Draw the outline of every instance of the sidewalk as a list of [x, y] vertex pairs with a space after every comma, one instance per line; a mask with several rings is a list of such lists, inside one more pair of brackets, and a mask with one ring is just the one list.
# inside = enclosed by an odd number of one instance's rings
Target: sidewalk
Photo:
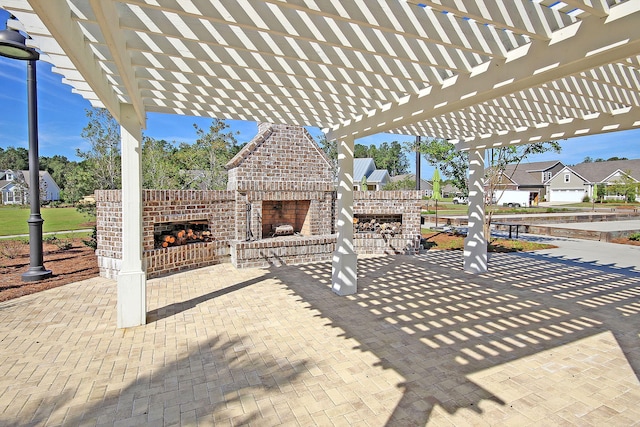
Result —
[[[94, 230], [92, 229], [79, 229], [77, 230], [70, 230], [50, 232], [43, 233], [43, 236], [52, 235], [69, 234], [80, 233], [91, 232]], [[29, 237], [29, 234], [15, 234], [17, 235], [12, 235], [0, 236], [0, 240], [3, 239], [11, 239], [25, 237]]]
[[[640, 246], [636, 246], [595, 241], [537, 235], [520, 233], [519, 239], [527, 240], [554, 245], [558, 247], [554, 249], [547, 249], [535, 251], [534, 255], [542, 255], [551, 256], [557, 259], [562, 259], [626, 270], [634, 270], [640, 273]], [[601, 223], [596, 223], [593, 227], [599, 227]], [[614, 229], [613, 224], [610, 228]]]

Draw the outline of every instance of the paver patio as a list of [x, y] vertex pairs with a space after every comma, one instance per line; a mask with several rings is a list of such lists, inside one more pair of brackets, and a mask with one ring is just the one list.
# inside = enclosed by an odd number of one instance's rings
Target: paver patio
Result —
[[477, 276], [462, 272], [461, 252], [437, 251], [414, 257], [368, 257], [359, 259], [359, 294], [338, 298], [330, 291], [331, 264], [319, 263], [278, 268], [237, 270], [225, 264], [151, 280], [148, 288], [149, 312], [147, 325], [124, 330], [115, 328], [115, 281], [98, 277], [0, 304], [0, 425], [262, 425], [581, 425], [639, 425], [640, 415], [640, 279], [637, 271], [592, 265], [543, 255], [493, 254], [489, 273]]

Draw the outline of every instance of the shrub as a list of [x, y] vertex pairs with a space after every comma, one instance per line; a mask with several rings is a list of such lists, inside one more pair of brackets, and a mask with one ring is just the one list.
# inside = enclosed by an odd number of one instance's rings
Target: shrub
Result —
[[589, 203], [590, 201], [590, 199], [588, 195], [585, 195], [582, 200], [583, 203]]
[[640, 233], [635, 233], [629, 236], [629, 240], [640, 241]]
[[71, 239], [60, 239], [54, 235], [52, 236], [48, 236], [42, 240], [48, 243], [53, 244], [59, 248], [61, 250], [67, 250], [71, 249], [73, 245], [72, 244], [70, 240]]
[[91, 236], [86, 240], [82, 240], [83, 244], [95, 250], [97, 249], [97, 229], [94, 225]]
[[22, 247], [27, 243], [23, 240], [0, 240], [0, 254], [6, 258], [13, 259], [20, 255], [22, 251]]

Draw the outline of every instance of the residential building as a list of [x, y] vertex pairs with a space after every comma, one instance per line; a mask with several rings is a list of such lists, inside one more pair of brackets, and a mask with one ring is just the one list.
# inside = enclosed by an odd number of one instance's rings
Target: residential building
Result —
[[[8, 170], [0, 171], [0, 190], [2, 197], [2, 204], [29, 204], [28, 196], [30, 179], [29, 175], [29, 171], [22, 170], [16, 171]], [[55, 201], [60, 199], [60, 188], [50, 174], [46, 171], [39, 171], [40, 179], [41, 202]]]
[[[432, 183], [424, 179], [420, 179], [420, 190], [423, 191], [423, 195], [430, 198], [433, 194], [433, 188]], [[396, 182], [400, 181], [409, 180], [413, 181], [414, 185], [411, 189], [415, 189], [415, 174], [410, 173], [408, 174], [402, 174], [391, 177], [390, 180], [392, 182]]]
[[[551, 179], [565, 167], [562, 162], [554, 160], [555, 161], [533, 162], [507, 165], [504, 172], [499, 178], [494, 188], [494, 191], [507, 190], [515, 190], [526, 191], [533, 193], [532, 200], [532, 204], [547, 200], [547, 188], [545, 183]], [[489, 183], [485, 183], [485, 193], [490, 193]]]
[[[623, 200], [625, 196], [616, 191], [617, 185], [621, 183], [626, 179], [632, 182], [640, 184], [640, 159], [624, 160], [581, 163], [573, 166], [566, 166], [556, 175], [545, 183], [549, 197], [550, 202], [581, 202], [587, 195], [591, 200], [596, 194], [596, 188], [600, 185], [605, 185], [605, 194], [604, 199], [612, 199]], [[636, 192], [636, 200], [640, 201], [640, 192]]]
[[[373, 158], [356, 158], [354, 161], [354, 174], [353, 178], [354, 186], [354, 190], [372, 190], [377, 191], [382, 190], [385, 184], [390, 181], [390, 176], [387, 170], [376, 169], [375, 163]], [[366, 188], [361, 188], [365, 177], [366, 177]]]

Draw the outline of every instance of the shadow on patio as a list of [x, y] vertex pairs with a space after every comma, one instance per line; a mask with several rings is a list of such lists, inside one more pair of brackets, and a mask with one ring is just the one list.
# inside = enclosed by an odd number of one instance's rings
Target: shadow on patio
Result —
[[[600, 417], [606, 398], [598, 403], [598, 379], [609, 378], [599, 384], [601, 388], [618, 387], [620, 397], [635, 385], [640, 371], [640, 341], [638, 335], [640, 280], [636, 273], [604, 271], [586, 264], [529, 255], [493, 254], [489, 273], [478, 276], [463, 273], [460, 252], [437, 251], [416, 257], [359, 259], [359, 293], [347, 298], [329, 297], [331, 267], [329, 263], [285, 267], [271, 271], [334, 327], [344, 331], [343, 338], [358, 341], [357, 350], [374, 353], [383, 368], [393, 370], [405, 379], [397, 385], [403, 394], [388, 421], [388, 425], [422, 425], [428, 422], [434, 406], [438, 405], [451, 414], [463, 408], [480, 413], [483, 399], [496, 402], [504, 409], [492, 409], [483, 420], [490, 423], [537, 421], [530, 416], [542, 410], [547, 420], [578, 422]], [[626, 358], [592, 346], [583, 339], [611, 332]], [[585, 399], [578, 399], [580, 411], [571, 400], [544, 402], [545, 391], [564, 388], [570, 393], [584, 386]], [[489, 376], [500, 392], [497, 396], [470, 378]], [[498, 367], [535, 356], [525, 367], [500, 371]], [[574, 354], [567, 355], [560, 347], [577, 343]], [[622, 374], [609, 369], [629, 366]], [[611, 409], [611, 416], [625, 412]], [[635, 399], [640, 396], [635, 386]], [[502, 396], [509, 396], [508, 405]]]
[[331, 263], [320, 263], [275, 268], [236, 270], [228, 263], [148, 281], [149, 324], [125, 330], [115, 328], [115, 283], [98, 277], [0, 304], [0, 425], [110, 424], [119, 425], [175, 424], [332, 425], [530, 425], [587, 424], [632, 425], [640, 418], [640, 350], [638, 332], [640, 280], [631, 270], [605, 271], [589, 264], [533, 254], [493, 254], [490, 272], [476, 277], [462, 272], [462, 252], [436, 251], [417, 256], [359, 258], [359, 293], [341, 298], [330, 292]]

